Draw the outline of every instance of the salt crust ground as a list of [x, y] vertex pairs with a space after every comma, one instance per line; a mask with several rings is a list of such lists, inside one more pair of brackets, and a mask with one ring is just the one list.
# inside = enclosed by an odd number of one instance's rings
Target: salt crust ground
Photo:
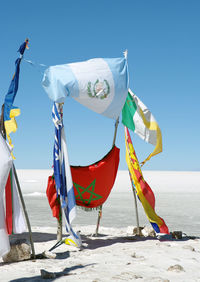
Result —
[[[56, 259], [39, 259], [7, 264], [3, 263], [0, 259], [0, 282], [15, 281], [74, 281], [94, 282], [107, 281], [163, 281], [185, 282], [194, 281], [200, 281], [200, 238], [192, 239], [183, 238], [182, 240], [160, 240], [156, 238], [146, 237], [136, 237], [132, 235], [132, 227], [121, 229], [100, 227], [100, 234], [97, 238], [90, 235], [95, 231], [95, 226], [76, 226], [76, 231], [80, 229], [84, 248], [80, 252], [77, 248], [70, 246], [62, 245], [53, 251], [56, 255]], [[56, 243], [56, 228], [43, 227], [32, 228], [35, 245], [36, 253], [37, 254], [49, 249]], [[41, 269], [59, 274], [59, 278], [45, 280], [41, 278], [40, 273]], [[25, 238], [25, 234], [21, 234], [22, 238]]]
[[[144, 177], [154, 192], [158, 191], [174, 192], [195, 192], [199, 191], [200, 175], [200, 171], [143, 171]], [[47, 182], [48, 176], [52, 175], [53, 171], [51, 170], [17, 170], [18, 175], [22, 190], [23, 193], [38, 192], [46, 192]], [[115, 184], [112, 190], [114, 193], [117, 192], [130, 191], [130, 179], [129, 175], [128, 170], [124, 171], [118, 171], [116, 179]]]

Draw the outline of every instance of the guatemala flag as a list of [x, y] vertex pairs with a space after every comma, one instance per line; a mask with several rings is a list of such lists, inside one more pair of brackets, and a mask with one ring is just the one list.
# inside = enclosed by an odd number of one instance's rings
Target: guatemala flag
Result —
[[126, 57], [122, 58], [97, 58], [86, 61], [61, 65], [51, 66], [45, 71], [42, 84], [50, 99], [57, 103], [63, 103], [67, 95], [73, 98], [78, 102], [97, 113], [116, 120], [120, 114], [126, 99], [128, 91], [128, 67]]
[[70, 235], [65, 241], [66, 244], [73, 245], [80, 247], [82, 243], [80, 236], [73, 231], [71, 224], [76, 216], [76, 204], [73, 185], [68, 157], [67, 147], [66, 142], [63, 122], [62, 115], [63, 117], [62, 108], [62, 104], [54, 103], [53, 107], [52, 112], [53, 121], [55, 126], [55, 139], [53, 156], [54, 160], [54, 175], [56, 186], [57, 193], [59, 194], [66, 219], [66, 229]]

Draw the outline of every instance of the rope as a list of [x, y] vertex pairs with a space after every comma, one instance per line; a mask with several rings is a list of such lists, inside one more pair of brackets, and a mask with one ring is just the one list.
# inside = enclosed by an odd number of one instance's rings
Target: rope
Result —
[[44, 71], [40, 69], [43, 67], [47, 68], [48, 66], [44, 64], [38, 63], [33, 62], [33, 61], [22, 58], [23, 60], [24, 61], [33, 67], [43, 76], [44, 75]]

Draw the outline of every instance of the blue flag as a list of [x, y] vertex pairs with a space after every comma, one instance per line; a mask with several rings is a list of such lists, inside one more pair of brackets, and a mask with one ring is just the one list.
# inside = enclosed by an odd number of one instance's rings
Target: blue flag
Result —
[[109, 118], [118, 119], [126, 99], [128, 91], [128, 67], [126, 58], [97, 58], [86, 61], [68, 64], [53, 66], [51, 66], [45, 71], [42, 84], [50, 99], [57, 103], [63, 103], [68, 95], [86, 107], [96, 112]]
[[4, 124], [6, 132], [7, 137], [10, 145], [12, 145], [10, 134], [12, 132], [16, 132], [17, 128], [17, 124], [15, 118], [17, 116], [20, 114], [20, 109], [16, 107], [13, 106], [14, 100], [16, 96], [18, 89], [19, 82], [20, 66], [21, 61], [26, 47], [27, 47], [28, 43], [28, 39], [26, 39], [26, 40], [20, 47], [18, 51], [20, 53], [20, 57], [15, 61], [15, 72], [14, 74], [7, 93], [5, 97], [4, 106]]
[[66, 218], [66, 229], [70, 235], [65, 241], [66, 244], [73, 245], [79, 247], [82, 245], [80, 235], [75, 233], [71, 225], [73, 220], [76, 216], [76, 204], [73, 185], [70, 167], [68, 157], [67, 148], [64, 129], [62, 115], [63, 115], [62, 110], [62, 105], [55, 103], [53, 105], [52, 114], [53, 120], [55, 127], [55, 137], [53, 155], [54, 171], [54, 175], [56, 186], [57, 193], [60, 195], [62, 207]]

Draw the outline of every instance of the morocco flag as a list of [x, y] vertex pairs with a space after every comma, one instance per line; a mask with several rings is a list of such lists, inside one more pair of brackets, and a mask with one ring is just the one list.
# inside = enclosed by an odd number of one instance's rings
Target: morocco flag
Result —
[[73, 180], [75, 196], [77, 205], [82, 206], [86, 208], [95, 208], [101, 205], [105, 202], [109, 195], [114, 184], [118, 168], [119, 162], [119, 155], [120, 149], [114, 146], [112, 150], [101, 160], [91, 165], [87, 166], [71, 166], [72, 180]]

